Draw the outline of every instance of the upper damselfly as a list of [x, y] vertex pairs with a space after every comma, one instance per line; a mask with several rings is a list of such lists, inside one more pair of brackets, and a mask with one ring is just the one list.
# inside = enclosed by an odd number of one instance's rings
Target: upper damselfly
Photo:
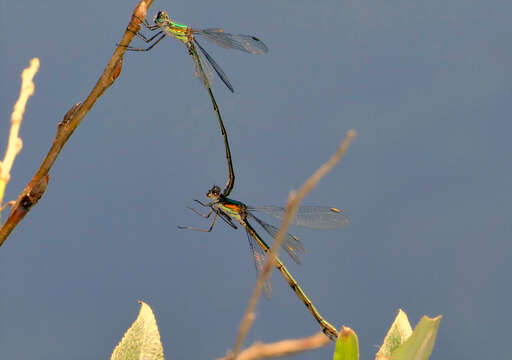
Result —
[[149, 51], [166, 36], [170, 36], [177, 39], [185, 44], [194, 62], [196, 76], [199, 78], [207, 89], [215, 112], [217, 116], [219, 124], [224, 141], [229, 176], [228, 181], [223, 193], [226, 197], [230, 193], [234, 185], [235, 177], [227, 135], [219, 109], [211, 89], [211, 84], [213, 80], [213, 71], [215, 71], [230, 91], [234, 91], [233, 87], [225, 74], [221, 68], [197, 41], [194, 35], [199, 35], [222, 47], [236, 49], [253, 54], [265, 54], [268, 50], [267, 46], [260, 40], [254, 36], [246, 35], [225, 33], [221, 28], [213, 29], [196, 30], [186, 25], [180, 24], [171, 20], [165, 11], [159, 11], [155, 16], [153, 21], [155, 25], [150, 25], [146, 19], [140, 19], [142, 24], [151, 31], [155, 31], [159, 30], [154, 36], [147, 37], [140, 32], [135, 34], [147, 43], [152, 43], [146, 48], [138, 48], [130, 46], [125, 46], [128, 51]]
[[[234, 88], [224, 72], [220, 67], [206, 51], [196, 40], [195, 35], [199, 35], [204, 38], [224, 48], [236, 49], [253, 54], [263, 54], [269, 51], [267, 47], [260, 39], [250, 35], [234, 34], [224, 32], [221, 28], [212, 28], [200, 30], [194, 29], [189, 26], [172, 21], [165, 11], [159, 11], [155, 16], [153, 21], [155, 25], [150, 25], [146, 19], [140, 21], [150, 31], [159, 31], [154, 35], [148, 38], [140, 32], [136, 34], [146, 42], [151, 44], [146, 48], [138, 48], [130, 46], [126, 46], [129, 51], [149, 51], [166, 36], [172, 37], [184, 43], [190, 52], [197, 52], [194, 62], [196, 70], [196, 75], [204, 83], [206, 87], [210, 87], [213, 79], [213, 69], [232, 93]], [[203, 71], [199, 70], [199, 66], [201, 66]]]

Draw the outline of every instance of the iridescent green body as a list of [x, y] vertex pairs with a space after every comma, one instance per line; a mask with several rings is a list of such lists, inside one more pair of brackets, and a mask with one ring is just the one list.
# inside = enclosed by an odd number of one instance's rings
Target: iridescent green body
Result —
[[[144, 36], [140, 31], [136, 34], [147, 43], [152, 43], [148, 48], [136, 48], [127, 46], [127, 50], [134, 51], [149, 51], [161, 40], [168, 35], [182, 42], [187, 48], [189, 53], [193, 59], [197, 77], [202, 81], [208, 92], [215, 112], [217, 116], [222, 135], [223, 135], [228, 166], [229, 176], [225, 194], [229, 194], [233, 186], [235, 178], [226, 130], [221, 117], [220, 111], [212, 92], [210, 84], [213, 78], [213, 71], [215, 71], [230, 90], [233, 91], [233, 87], [222, 70], [209, 55], [196, 41], [194, 37], [194, 32], [197, 32], [187, 25], [172, 21], [165, 11], [159, 11], [155, 16], [153, 21], [155, 25], [150, 25], [145, 19], [141, 20], [141, 24], [151, 31], [158, 31], [155, 35], [148, 37]], [[209, 36], [214, 38], [214, 43], [219, 38], [225, 41], [232, 41], [235, 46], [240, 43], [235, 41], [242, 35], [223, 34], [222, 29], [215, 29], [213, 30], [197, 30], [204, 36]], [[262, 42], [260, 47], [266, 50], [266, 47]], [[256, 44], [260, 40], [254, 40]]]
[[[226, 75], [213, 59], [197, 41], [194, 35], [199, 35], [203, 38], [221, 47], [231, 49], [236, 49], [253, 54], [263, 54], [267, 52], [268, 48], [261, 40], [254, 36], [241, 34], [225, 33], [222, 28], [194, 29], [186, 25], [171, 20], [169, 16], [165, 11], [161, 10], [156, 13], [153, 21], [155, 25], [150, 25], [146, 19], [141, 19], [141, 24], [147, 29], [151, 31], [158, 31], [153, 36], [147, 37], [139, 31], [136, 34], [147, 43], [152, 43], [146, 48], [138, 48], [130, 46], [126, 46], [127, 50], [134, 51], [149, 51], [166, 36], [172, 37], [184, 43], [193, 57], [196, 69], [196, 74], [208, 89], [213, 78], [214, 70], [231, 92], [235, 90]], [[201, 65], [202, 69], [198, 72], [198, 63]]]
[[162, 27], [162, 29], [165, 33], [174, 38], [181, 41], [186, 44], [190, 41], [190, 37], [193, 35], [189, 26], [170, 21], [167, 25]]
[[171, 21], [171, 23], [174, 28], [178, 28], [187, 29], [189, 28], [189, 26], [182, 24], [180, 24], [176, 22]]

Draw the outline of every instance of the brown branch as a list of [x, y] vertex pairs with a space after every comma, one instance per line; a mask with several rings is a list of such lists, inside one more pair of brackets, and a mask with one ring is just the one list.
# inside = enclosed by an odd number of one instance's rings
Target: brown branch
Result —
[[22, 140], [18, 135], [23, 116], [28, 99], [34, 92], [35, 87], [33, 81], [33, 79], [39, 68], [40, 63], [38, 58], [33, 58], [30, 63], [30, 66], [23, 70], [22, 75], [22, 83], [19, 97], [15, 104], [11, 118], [11, 126], [9, 135], [7, 148], [4, 159], [0, 164], [0, 212], [5, 207], [1, 206], [3, 199], [5, 188], [10, 178], [10, 171], [16, 156], [22, 148]]
[[49, 179], [49, 172], [54, 163], [68, 139], [73, 133], [101, 95], [111, 86], [119, 75], [122, 68], [123, 58], [126, 48], [140, 28], [140, 19], [145, 19], [147, 11], [153, 0], [141, 0], [133, 12], [131, 20], [120, 42], [123, 46], [118, 46], [115, 50], [108, 64], [93, 89], [85, 100], [76, 104], [68, 111], [63, 120], [58, 126], [56, 136], [48, 153], [34, 176], [25, 189], [21, 192], [16, 201], [6, 222], [0, 230], [0, 247], [9, 235], [43, 194]]
[[283, 221], [273, 244], [268, 258], [262, 271], [258, 279], [251, 298], [249, 302], [244, 316], [240, 324], [232, 354], [232, 358], [237, 358], [238, 353], [249, 330], [252, 324], [253, 320], [251, 320], [256, 305], [264, 282], [269, 275], [275, 260], [275, 254], [279, 247], [285, 235], [287, 230], [293, 219], [299, 205], [305, 196], [314, 188], [321, 178], [335, 166], [338, 161], [342, 158], [356, 134], [355, 130], [351, 129], [347, 133], [337, 150], [328, 161], [319, 168], [301, 187], [298, 192], [291, 190], [286, 207], [286, 212]]
[[[307, 338], [285, 340], [268, 344], [260, 343], [255, 343], [240, 353], [237, 358], [239, 360], [251, 360], [287, 356], [299, 353], [316, 349], [324, 346], [331, 341], [321, 332], [319, 332]], [[216, 359], [219, 360], [229, 360], [231, 355], [225, 356], [227, 357]]]

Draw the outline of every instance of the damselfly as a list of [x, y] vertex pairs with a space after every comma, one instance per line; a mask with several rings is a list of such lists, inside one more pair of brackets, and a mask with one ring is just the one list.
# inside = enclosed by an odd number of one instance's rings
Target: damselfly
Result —
[[[194, 29], [189, 26], [172, 21], [165, 11], [159, 11], [155, 16], [153, 21], [155, 25], [150, 25], [146, 19], [140, 21], [148, 30], [153, 31], [159, 30], [156, 34], [148, 38], [140, 32], [135, 34], [148, 43], [154, 42], [146, 48], [138, 48], [130, 46], [126, 46], [129, 51], [149, 51], [166, 36], [172, 37], [184, 43], [193, 57], [192, 52], [197, 53], [194, 58], [194, 62], [196, 69], [196, 75], [204, 83], [206, 87], [209, 87], [213, 79], [213, 74], [212, 67], [231, 92], [234, 92], [233, 87], [225, 74], [221, 68], [197, 41], [194, 35], [199, 35], [208, 40], [222, 47], [236, 49], [253, 54], [265, 54], [268, 50], [267, 46], [260, 40], [253, 36], [247, 35], [226, 33], [220, 28], [213, 28], [200, 30]], [[201, 72], [199, 66], [203, 68]], [[199, 52], [195, 51], [198, 47]]]
[[[194, 200], [201, 205], [210, 208], [209, 214], [203, 214], [195, 209], [189, 208], [203, 217], [208, 218], [211, 214], [216, 213], [209, 229], [201, 229], [188, 226], [178, 228], [207, 232], [211, 232], [218, 217], [222, 218], [231, 228], [238, 229], [233, 220], [239, 222], [246, 230], [257, 273], [262, 271], [266, 254], [270, 253], [270, 248], [248, 221], [253, 219], [272, 237], [277, 236], [278, 228], [265, 222], [256, 216], [254, 212], [259, 211], [282, 220], [285, 212], [284, 208], [274, 206], [254, 207], [247, 206], [243, 203], [227, 198], [221, 191], [220, 187], [214, 186], [205, 194], [211, 201], [205, 204], [198, 200]], [[300, 226], [318, 229], [333, 229], [341, 227], [348, 223], [348, 219], [341, 210], [332, 207], [312, 206], [299, 207], [293, 223]], [[333, 340], [337, 338], [337, 329], [323, 318], [280, 259], [276, 256], [275, 266], [281, 273], [292, 289], [305, 305], [319, 324], [323, 332]], [[290, 234], [286, 234], [281, 246], [296, 263], [300, 264], [299, 254], [305, 254], [305, 248], [298, 238]], [[270, 281], [265, 281], [263, 288], [265, 296], [269, 299], [272, 291]]]
[[217, 116], [224, 142], [229, 175], [227, 184], [224, 190], [223, 194], [227, 196], [231, 191], [234, 185], [235, 178], [227, 135], [219, 109], [211, 89], [211, 85], [213, 78], [213, 69], [232, 93], [233, 87], [224, 72], [206, 51], [197, 41], [194, 35], [199, 35], [224, 48], [232, 48], [254, 54], [265, 54], [268, 50], [266, 45], [260, 40], [255, 37], [247, 35], [224, 33], [222, 29], [212, 29], [196, 30], [186, 25], [173, 22], [165, 11], [159, 11], [154, 18], [154, 25], [150, 25], [146, 19], [140, 19], [142, 24], [151, 31], [159, 30], [156, 34], [149, 38], [138, 32], [135, 34], [148, 43], [154, 42], [146, 48], [138, 48], [130, 46], [124, 46], [130, 51], [149, 51], [166, 36], [170, 36], [179, 40], [185, 44], [194, 62], [196, 76], [202, 81], [208, 92], [212, 103], [213, 108]]

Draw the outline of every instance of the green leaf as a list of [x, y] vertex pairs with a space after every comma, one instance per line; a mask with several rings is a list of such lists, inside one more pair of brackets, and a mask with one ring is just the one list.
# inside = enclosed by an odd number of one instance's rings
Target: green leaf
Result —
[[409, 338], [412, 333], [412, 329], [407, 316], [405, 312], [400, 309], [399, 308], [398, 313], [385, 338], [384, 341], [376, 355], [376, 360], [380, 360], [389, 359], [392, 353], [404, 342]]
[[335, 351], [333, 359], [336, 360], [359, 360], [359, 354], [358, 339], [356, 333], [350, 328], [343, 326], [337, 340], [336, 345]]
[[119, 344], [115, 348], [111, 356], [111, 360], [164, 360], [163, 350], [158, 329], [155, 318], [150, 306], [141, 301], [138, 302], [141, 304], [139, 315], [130, 328], [127, 330]]
[[428, 359], [432, 351], [440, 321], [443, 316], [438, 316], [434, 318], [429, 318], [424, 315], [415, 328], [411, 336], [400, 346], [392, 353], [391, 360], [424, 360]]

